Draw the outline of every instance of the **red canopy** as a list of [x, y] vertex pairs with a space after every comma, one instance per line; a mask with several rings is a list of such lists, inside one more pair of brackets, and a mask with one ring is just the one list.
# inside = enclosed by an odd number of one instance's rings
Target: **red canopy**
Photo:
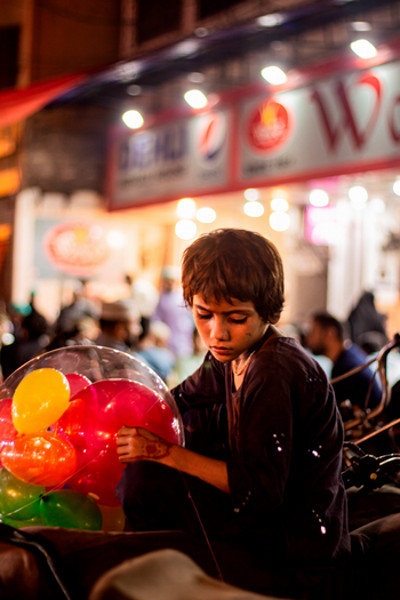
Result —
[[0, 128], [4, 127], [25, 119], [36, 112], [42, 109], [44, 106], [69, 89], [83, 82], [87, 78], [86, 74], [77, 74], [64, 76], [36, 83], [26, 88], [15, 88], [0, 92]]

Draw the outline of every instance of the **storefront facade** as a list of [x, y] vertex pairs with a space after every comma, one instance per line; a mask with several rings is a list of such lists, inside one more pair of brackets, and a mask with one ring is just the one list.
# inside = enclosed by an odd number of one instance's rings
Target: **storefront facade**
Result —
[[[148, 278], [157, 285], [162, 265], [179, 263], [183, 249], [196, 236], [215, 227], [244, 227], [253, 229], [272, 239], [281, 251], [286, 265], [287, 306], [283, 317], [285, 322], [303, 324], [314, 310], [326, 308], [343, 320], [364, 289], [374, 290], [380, 308], [389, 314], [391, 330], [396, 329], [399, 277], [397, 243], [400, 233], [396, 184], [399, 167], [400, 124], [399, 41], [392, 39], [376, 57], [364, 60], [342, 55], [294, 70], [286, 83], [271, 87], [258, 79], [251, 84], [214, 88], [204, 109], [191, 110], [177, 102], [173, 109], [154, 111], [139, 130], [130, 130], [122, 125], [111, 127], [108, 137], [107, 165], [103, 190], [84, 189], [68, 194], [52, 194], [28, 185], [19, 195], [14, 245], [13, 299], [23, 301], [34, 286], [40, 304], [52, 317], [79, 277], [89, 280], [94, 296], [109, 297], [126, 293], [124, 278], [127, 273]], [[64, 244], [69, 224], [69, 237], [87, 245], [74, 248], [66, 243], [66, 254], [92, 253], [99, 258], [82, 273], [81, 265], [70, 268], [51, 257], [43, 244], [50, 231], [62, 227]], [[110, 245], [108, 252], [96, 252], [94, 236], [100, 245]]]

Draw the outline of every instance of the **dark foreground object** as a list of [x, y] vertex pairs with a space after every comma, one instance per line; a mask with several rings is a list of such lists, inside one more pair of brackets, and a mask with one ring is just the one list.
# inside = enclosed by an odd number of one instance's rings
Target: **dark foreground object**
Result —
[[[78, 531], [59, 528], [33, 527], [17, 530], [0, 524], [0, 597], [4, 600], [85, 600], [99, 600], [148, 598], [144, 592], [149, 591], [149, 600], [155, 599], [154, 590], [158, 583], [164, 592], [157, 595], [157, 600], [195, 600], [197, 591], [209, 600], [250, 600], [267, 597], [222, 584], [218, 579], [218, 573], [205, 542], [178, 532], [124, 533]], [[383, 517], [360, 527], [352, 532], [352, 558], [344, 569], [328, 572], [324, 584], [314, 597], [323, 600], [330, 598], [350, 600], [398, 600], [400, 591], [400, 512]], [[185, 565], [178, 569], [182, 576], [186, 573], [186, 580], [180, 578], [179, 591], [172, 592], [170, 564], [175, 559]], [[164, 569], [151, 570], [149, 566], [154, 560], [166, 564]], [[151, 580], [143, 588], [146, 572]], [[136, 596], [135, 583], [143, 590]], [[166, 547], [176, 552], [164, 554]], [[167, 588], [165, 578], [169, 581]]]

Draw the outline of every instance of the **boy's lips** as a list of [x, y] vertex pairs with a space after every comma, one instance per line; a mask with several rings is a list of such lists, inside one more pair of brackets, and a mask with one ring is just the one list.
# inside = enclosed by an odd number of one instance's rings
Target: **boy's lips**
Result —
[[231, 356], [232, 352], [231, 348], [223, 347], [212, 346], [211, 349], [214, 352], [222, 356]]

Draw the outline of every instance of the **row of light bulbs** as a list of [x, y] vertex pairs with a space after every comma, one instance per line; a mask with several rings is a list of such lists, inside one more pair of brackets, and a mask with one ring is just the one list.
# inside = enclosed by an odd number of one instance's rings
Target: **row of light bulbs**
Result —
[[[196, 221], [206, 224], [212, 224], [216, 219], [216, 211], [210, 207], [197, 208], [195, 201], [191, 198], [183, 198], [178, 202], [176, 211], [178, 219], [175, 228], [175, 232], [178, 237], [185, 240], [193, 239], [198, 231]], [[290, 225], [289, 204], [285, 190], [278, 190], [273, 193], [270, 205], [269, 225], [274, 230], [280, 232], [286, 231]], [[258, 189], [249, 188], [243, 191], [244, 198], [243, 211], [246, 216], [255, 218], [262, 217], [265, 211], [264, 205], [260, 201], [260, 193]], [[367, 189], [361, 185], [354, 185], [349, 188], [347, 193], [351, 206], [355, 209], [360, 209], [364, 207], [369, 197]], [[330, 203], [329, 193], [321, 188], [315, 188], [309, 191], [308, 202], [311, 206], [318, 208], [327, 207]], [[376, 212], [382, 212], [386, 209], [384, 203], [379, 197], [372, 200]], [[393, 184], [393, 192], [400, 197], [400, 176]]]
[[[216, 218], [216, 211], [210, 207], [202, 207], [197, 209], [195, 201], [191, 198], [184, 198], [178, 201], [176, 212], [178, 219], [175, 226], [175, 233], [180, 239], [187, 240], [193, 239], [197, 232], [197, 227], [196, 220], [202, 223], [210, 224], [214, 222]], [[279, 231], [283, 231], [287, 230], [290, 224], [290, 218], [288, 213], [289, 205], [283, 193], [273, 197], [271, 201], [271, 212], [269, 216], [269, 223], [272, 229]], [[259, 190], [252, 188], [244, 190], [244, 196], [245, 202], [243, 206], [243, 211], [247, 216], [255, 218], [263, 216], [265, 211], [264, 206], [259, 200], [260, 196]]]
[[[285, 84], [288, 78], [286, 73], [279, 65], [270, 65], [261, 69], [261, 77], [271, 85], [276, 86]], [[371, 59], [377, 55], [377, 49], [368, 39], [362, 38], [358, 38], [350, 43], [351, 50], [361, 59]], [[194, 88], [187, 90], [184, 94], [184, 98], [187, 104], [193, 109], [198, 110], [205, 108], [208, 104], [208, 99], [205, 93], [200, 89]], [[123, 112], [122, 120], [129, 129], [140, 129], [144, 123], [143, 115], [136, 108]], [[203, 79], [202, 73], [194, 73], [192, 76], [199, 81]], [[369, 25], [360, 23], [360, 29], [362, 29], [361, 25]]]

